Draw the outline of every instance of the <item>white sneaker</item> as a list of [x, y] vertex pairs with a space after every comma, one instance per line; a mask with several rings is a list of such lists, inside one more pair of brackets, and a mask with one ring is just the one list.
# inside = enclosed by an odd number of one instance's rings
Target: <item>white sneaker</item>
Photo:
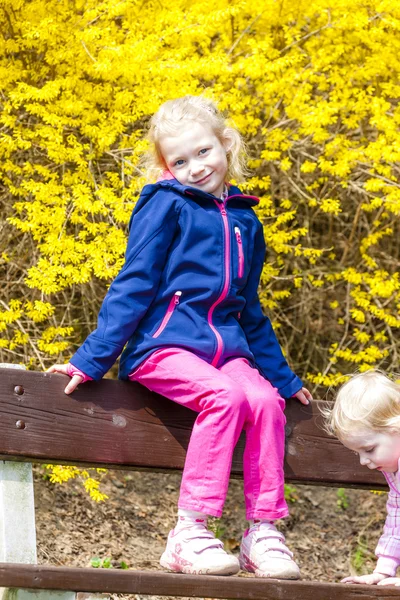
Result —
[[222, 542], [215, 538], [214, 534], [204, 526], [199, 526], [179, 529], [170, 531], [166, 548], [160, 560], [161, 566], [172, 571], [189, 574], [224, 575], [235, 575], [240, 569], [239, 562], [237, 558], [225, 552]]
[[254, 572], [257, 577], [266, 577], [282, 579], [300, 579], [300, 571], [298, 565], [292, 560], [293, 554], [286, 546], [283, 534], [278, 531], [274, 525], [267, 522], [263, 522], [249, 529], [244, 532], [241, 544], [239, 561], [241, 569], [250, 572]]

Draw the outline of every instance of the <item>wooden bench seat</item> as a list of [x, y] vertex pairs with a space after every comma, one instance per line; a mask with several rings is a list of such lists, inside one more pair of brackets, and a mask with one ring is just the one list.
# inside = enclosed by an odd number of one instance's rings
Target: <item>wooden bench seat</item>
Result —
[[[100, 466], [122, 469], [161, 471], [182, 469], [195, 414], [133, 383], [108, 380], [87, 383], [70, 396], [63, 394], [67, 378], [59, 375], [6, 368], [0, 368], [0, 458], [9, 461]], [[400, 589], [315, 582], [289, 582], [238, 576], [228, 577], [193, 576], [151, 571], [129, 571], [40, 566], [35, 564], [15, 564], [0, 562], [0, 587], [28, 589], [202, 597], [285, 600], [369, 599], [400, 596]], [[287, 428], [285, 471], [287, 481], [312, 484], [385, 489], [386, 485], [380, 473], [361, 468], [355, 455], [323, 432], [317, 402], [307, 407], [291, 400], [286, 404]], [[240, 477], [242, 472], [243, 436], [236, 447], [231, 476]]]
[[283, 600], [368, 600], [400, 597], [398, 588], [338, 584], [321, 582], [283, 581], [278, 580], [236, 576], [231, 577], [213, 576], [199, 576], [147, 571], [124, 571], [103, 569], [75, 568], [8, 564], [0, 563], [0, 585], [6, 585], [13, 588], [25, 588], [81, 591], [165, 596], [178, 597], [200, 597], [220, 599]]

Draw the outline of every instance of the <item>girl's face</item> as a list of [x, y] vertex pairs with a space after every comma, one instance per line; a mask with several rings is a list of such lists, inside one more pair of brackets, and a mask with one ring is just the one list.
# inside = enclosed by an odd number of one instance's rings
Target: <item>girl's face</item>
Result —
[[224, 190], [225, 180], [228, 168], [227, 158], [226, 154], [230, 146], [229, 140], [222, 144], [209, 125], [193, 121], [187, 121], [182, 125], [182, 130], [174, 135], [163, 135], [159, 142], [160, 150], [168, 169], [181, 184], [190, 186], [213, 195], [219, 198]]
[[370, 469], [375, 469], [393, 473], [399, 469], [400, 449], [400, 433], [394, 432], [387, 432], [387, 433], [366, 428], [367, 429], [361, 429], [352, 435], [347, 436], [341, 440], [345, 446], [359, 455], [361, 465], [365, 465]]

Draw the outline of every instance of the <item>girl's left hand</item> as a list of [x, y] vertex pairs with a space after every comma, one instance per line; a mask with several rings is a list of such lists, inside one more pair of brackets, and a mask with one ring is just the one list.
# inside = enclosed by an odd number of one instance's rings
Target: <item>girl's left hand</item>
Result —
[[293, 396], [293, 397], [298, 399], [302, 404], [306, 405], [310, 404], [308, 403], [313, 400], [312, 395], [307, 388], [303, 387]]

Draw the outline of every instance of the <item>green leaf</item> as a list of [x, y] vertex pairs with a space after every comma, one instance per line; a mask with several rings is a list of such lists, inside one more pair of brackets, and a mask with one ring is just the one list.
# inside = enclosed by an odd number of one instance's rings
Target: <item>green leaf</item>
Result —
[[101, 567], [101, 559], [98, 557], [93, 557], [91, 560], [91, 566], [95, 568], [97, 568]]

